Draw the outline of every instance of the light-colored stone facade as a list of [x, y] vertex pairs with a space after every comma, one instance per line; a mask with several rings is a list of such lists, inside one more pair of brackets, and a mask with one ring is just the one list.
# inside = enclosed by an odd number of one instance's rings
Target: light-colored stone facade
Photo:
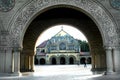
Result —
[[[35, 54], [34, 49], [35, 43], [39, 35], [45, 30], [53, 25], [60, 24], [62, 23], [72, 25], [80, 30], [84, 33], [87, 38], [90, 45], [91, 52], [92, 58], [92, 69], [96, 70], [97, 69], [107, 68], [107, 72], [109, 73], [114, 72], [120, 72], [120, 67], [119, 63], [120, 57], [120, 13], [120, 7], [119, 3], [116, 2], [120, 0], [15, 0], [15, 2], [11, 3], [8, 2], [10, 8], [6, 8], [8, 7], [3, 4], [0, 4], [0, 56], [0, 63], [3, 65], [0, 65], [0, 73], [18, 73], [19, 75], [20, 69], [24, 71], [29, 70], [33, 71], [34, 69], [34, 56]], [[50, 18], [46, 17], [44, 18], [40, 18], [35, 23], [35, 19], [43, 13], [45, 13], [50, 10], [56, 9], [59, 10], [59, 8], [65, 8], [66, 10], [70, 9], [74, 12], [80, 13], [77, 15], [75, 15], [79, 17], [76, 17], [71, 12], [68, 14], [74, 16], [72, 17], [66, 17], [67, 15], [61, 18], [55, 18], [57, 17]], [[82, 20], [78, 15], [82, 13], [81, 12], [85, 15], [83, 16], [88, 16], [89, 20], [87, 19]], [[34, 29], [32, 24], [34, 24], [38, 25], [39, 23], [39, 27], [35, 27], [35, 25], [34, 25]], [[12, 0], [6, 0], [9, 1], [14, 1]], [[4, 3], [4, 0], [0, 0], [3, 1]]]

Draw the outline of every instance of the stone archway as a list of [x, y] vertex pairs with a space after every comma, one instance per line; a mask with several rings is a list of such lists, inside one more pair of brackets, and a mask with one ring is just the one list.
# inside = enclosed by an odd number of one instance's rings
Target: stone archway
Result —
[[45, 65], [46, 63], [45, 59], [43, 58], [42, 57], [39, 61], [40, 65]]
[[50, 65], [54, 65], [58, 64], [58, 61], [57, 56], [51, 56], [48, 61]]
[[69, 60], [69, 64], [74, 64], [74, 60], [73, 57], [70, 57]]
[[51, 61], [51, 64], [55, 65], [56, 64], [57, 64], [56, 58], [53, 57]]
[[[11, 43], [12, 42], [11, 46], [13, 46], [15, 50], [15, 48], [19, 49], [22, 45], [24, 50], [23, 42], [25, 33], [29, 25], [34, 18], [43, 12], [48, 10], [49, 9], [56, 7], [63, 7], [61, 6], [69, 7], [76, 10], [81, 11], [91, 18], [97, 26], [99, 30], [102, 37], [103, 43], [102, 47], [103, 46], [107, 47], [106, 48], [106, 53], [110, 53], [108, 54], [107, 55], [107, 66], [108, 71], [110, 71], [114, 68], [111, 66], [109, 67], [110, 64], [113, 64], [112, 60], [108, 58], [108, 56], [111, 57], [112, 49], [115, 48], [114, 50], [116, 50], [116, 46], [118, 46], [118, 36], [116, 32], [116, 26], [114, 22], [111, 18], [111, 17], [108, 12], [107, 12], [100, 6], [96, 2], [87, 0], [81, 1], [83, 0], [65, 0], [67, 1], [61, 0], [53, 0], [55, 1], [47, 0], [36, 0], [28, 3], [27, 4], [20, 12], [16, 13], [16, 14], [11, 23], [11, 25], [9, 29], [11, 30], [10, 32], [12, 39]], [[24, 55], [27, 55], [26, 59], [31, 59], [33, 59], [34, 51], [34, 46], [32, 49], [26, 48], [23, 52]], [[115, 67], [116, 72], [118, 70], [120, 69], [117, 67]], [[20, 53], [19, 50], [17, 50], [17, 53]], [[31, 60], [31, 66], [33, 62], [32, 60]], [[114, 51], [114, 53], [119, 53], [115, 51]], [[97, 49], [99, 49], [95, 47], [97, 46], [93, 46]], [[117, 57], [116, 54], [115, 57]], [[116, 59], [115, 62], [117, 61]], [[14, 51], [16, 52], [16, 50]], [[92, 52], [94, 52], [93, 50]], [[92, 61], [94, 61], [93, 59]], [[17, 34], [14, 34], [15, 33]]]
[[68, 59], [69, 59], [69, 64], [76, 64], [77, 62], [77, 60], [75, 56], [71, 55], [70, 55]]
[[[61, 6], [69, 7], [79, 9], [81, 12], [83, 9], [83, 12], [92, 18], [98, 27], [100, 31], [104, 41], [104, 46], [108, 46], [108, 43], [111, 47], [113, 44], [113, 46], [118, 43], [116, 32], [116, 28], [114, 22], [106, 11], [96, 3], [92, 1], [86, 1], [88, 0], [83, 1], [79, 0], [76, 1], [72, 0], [67, 1], [59, 0], [54, 1], [46, 0], [48, 1], [42, 0], [44, 1], [36, 0], [37, 1], [33, 1], [29, 2], [29, 4], [25, 6], [21, 12], [21, 13], [16, 14], [16, 17], [12, 25], [10, 31], [11, 29], [11, 33], [13, 36], [14, 40], [17, 39], [13, 44], [15, 45], [20, 44], [20, 42], [24, 39], [21, 39], [22, 37], [23, 38], [25, 32], [28, 26], [31, 21], [32, 20], [38, 15], [43, 11], [41, 10], [46, 10], [53, 7], [57, 7], [58, 4], [58, 7]], [[21, 36], [20, 35], [20, 33], [24, 33]], [[20, 38], [20, 40], [20, 41], [18, 41], [19, 39], [17, 38]], [[113, 37], [114, 39], [114, 40], [112, 39]], [[107, 34], [106, 32], [107, 30]], [[21, 26], [22, 25], [24, 26]], [[19, 27], [16, 27], [17, 26]], [[15, 33], [17, 34], [14, 34]]]
[[80, 58], [80, 64], [84, 64], [86, 59], [87, 58], [84, 57]]
[[66, 64], [66, 60], [65, 57], [60, 57], [60, 64]]

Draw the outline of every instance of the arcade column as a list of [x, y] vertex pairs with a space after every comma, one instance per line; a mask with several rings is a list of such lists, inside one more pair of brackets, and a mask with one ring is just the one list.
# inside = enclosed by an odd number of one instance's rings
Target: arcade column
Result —
[[12, 55], [12, 73], [15, 75], [20, 75], [20, 56], [21, 48], [17, 47], [15, 48], [13, 48]]
[[113, 59], [114, 63], [114, 71], [120, 73], [120, 47], [114, 47], [113, 50], [113, 55], [114, 59], [113, 57], [114, 61]]
[[112, 47], [105, 47], [106, 53], [106, 58], [107, 70], [106, 74], [112, 74], [113, 72], [113, 58]]

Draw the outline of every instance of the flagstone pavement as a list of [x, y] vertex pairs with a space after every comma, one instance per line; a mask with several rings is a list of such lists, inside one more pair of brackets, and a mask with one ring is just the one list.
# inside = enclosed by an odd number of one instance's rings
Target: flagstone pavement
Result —
[[105, 72], [92, 72], [90, 71], [91, 67], [91, 65], [87, 65], [87, 67], [84, 67], [84, 65], [45, 65], [41, 66], [37, 65], [36, 67], [35, 65], [35, 72], [29, 72], [21, 73], [21, 76], [11, 76], [1, 75], [0, 73], [0, 80], [120, 80], [120, 74], [116, 74], [106, 75], [102, 74]]

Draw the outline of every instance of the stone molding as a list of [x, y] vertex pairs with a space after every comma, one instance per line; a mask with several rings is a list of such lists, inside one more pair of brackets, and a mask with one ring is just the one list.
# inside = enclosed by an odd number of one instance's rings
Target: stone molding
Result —
[[64, 6], [63, 5], [71, 7], [76, 7], [83, 10], [91, 16], [99, 26], [98, 27], [102, 35], [104, 41], [103, 41], [105, 46], [109, 46], [107, 45], [113, 46], [118, 45], [118, 38], [115, 27], [116, 26], [114, 22], [106, 11], [102, 8], [95, 2], [91, 0], [33, 0], [26, 4], [26, 5], [22, 10], [17, 13], [16, 13], [15, 17], [16, 16], [13, 20], [11, 28], [11, 35], [13, 39], [13, 44], [11, 45], [17, 46], [15, 45], [19, 45], [21, 44], [19, 40], [22, 40], [23, 36], [20, 36], [25, 34], [23, 34], [27, 26], [33, 17], [35, 17], [41, 10], [41, 13], [43, 9], [47, 9], [52, 7], [54, 6], [55, 8], [58, 4], [60, 7], [60, 5]]
[[105, 48], [105, 50], [112, 50], [114, 48], [109, 46], [108, 46], [103, 48]]
[[120, 46], [105, 46], [104, 49], [107, 50], [120, 50]]
[[22, 51], [22, 48], [20, 47], [10, 47], [0, 46], [0, 52], [4, 52], [3, 53], [7, 51], [20, 52]]
[[13, 47], [12, 50], [14, 52], [21, 52], [22, 50], [22, 48], [20, 47]]
[[9, 35], [9, 31], [3, 30], [1, 31], [0, 32], [0, 46], [9, 46], [10, 42], [9, 44], [10, 39]]

